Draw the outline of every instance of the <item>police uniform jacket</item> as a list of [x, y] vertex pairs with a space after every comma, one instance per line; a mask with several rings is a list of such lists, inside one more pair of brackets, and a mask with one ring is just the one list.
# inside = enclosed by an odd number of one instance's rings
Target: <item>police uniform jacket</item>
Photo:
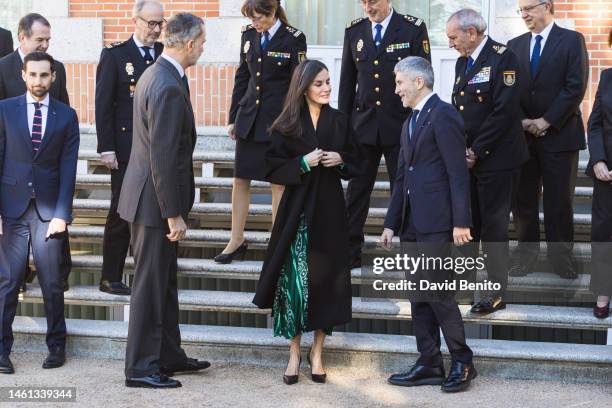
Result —
[[[133, 102], [134, 92], [138, 81], [143, 72], [152, 64], [147, 64], [134, 40], [131, 38], [123, 42], [111, 44], [102, 50], [96, 74], [95, 107], [96, 128], [98, 141], [98, 153], [109, 151], [114, 151], [119, 162], [127, 163], [129, 159], [132, 141]], [[157, 59], [163, 50], [163, 44], [156, 42], [154, 46], [154, 58]]]
[[519, 166], [529, 157], [521, 123], [520, 104], [520, 91], [518, 83], [519, 71], [519, 64], [517, 56], [503, 45], [487, 37], [485, 44], [469, 72], [466, 72], [468, 58], [462, 56], [457, 60], [455, 70], [455, 83], [452, 95], [452, 103], [464, 118], [466, 137], [466, 145], [472, 149], [478, 158], [474, 171], [485, 171], [511, 169]]
[[350, 115], [356, 134], [362, 144], [377, 145], [380, 137], [380, 144], [384, 146], [399, 145], [402, 124], [407, 118], [411, 109], [404, 108], [399, 96], [395, 94], [395, 81], [394, 68], [397, 62], [409, 56], [419, 56], [431, 61], [429, 41], [426, 26], [422, 19], [407, 15], [402, 15], [394, 12], [384, 34], [381, 46], [377, 49], [374, 42], [371, 21], [367, 18], [361, 18], [350, 22], [345, 31], [339, 91], [339, 110]]
[[252, 132], [254, 141], [269, 141], [270, 137], [267, 130], [281, 112], [286, 94], [288, 90], [294, 68], [305, 58], [307, 48], [305, 35], [300, 31], [281, 22], [280, 27], [271, 39], [265, 51], [261, 49], [261, 35], [250, 25], [243, 27], [241, 42], [240, 64], [236, 73], [228, 124], [234, 124], [236, 136], [245, 140]]

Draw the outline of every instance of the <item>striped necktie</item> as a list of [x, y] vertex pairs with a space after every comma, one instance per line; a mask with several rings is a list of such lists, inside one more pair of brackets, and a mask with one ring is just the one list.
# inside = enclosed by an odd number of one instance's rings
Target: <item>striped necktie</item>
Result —
[[40, 147], [42, 140], [42, 116], [41, 103], [37, 102], [34, 102], [34, 108], [35, 108], [32, 126], [32, 132], [31, 137], [33, 153], [33, 157], [37, 153]]

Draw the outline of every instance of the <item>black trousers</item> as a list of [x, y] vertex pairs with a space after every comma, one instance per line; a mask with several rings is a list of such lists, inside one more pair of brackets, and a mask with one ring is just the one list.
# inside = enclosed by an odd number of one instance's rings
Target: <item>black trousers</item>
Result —
[[378, 172], [381, 158], [384, 154], [392, 191], [397, 170], [400, 145], [388, 146], [382, 146], [362, 145], [366, 163], [366, 170], [363, 176], [354, 178], [349, 181], [346, 197], [349, 226], [349, 237], [350, 255], [352, 259], [361, 255], [361, 246], [364, 241], [364, 236], [363, 229], [367, 218], [370, 205], [370, 198]]
[[12, 327], [18, 303], [18, 291], [23, 281], [25, 272], [23, 265], [27, 262], [29, 245], [31, 239], [34, 261], [43, 296], [44, 307], [47, 321], [47, 329], [46, 342], [49, 348], [58, 346], [64, 349], [66, 340], [66, 327], [64, 313], [63, 273], [60, 269], [60, 263], [65, 234], [52, 238], [46, 239], [49, 222], [41, 220], [33, 199], [25, 212], [20, 218], [3, 218], [3, 233], [0, 237], [1, 248], [5, 259], [0, 266], [0, 311], [2, 324], [0, 338], [0, 351], [8, 355], [11, 351], [13, 343], [13, 336]]
[[[443, 367], [442, 355], [440, 349], [441, 345], [440, 330], [442, 330], [445, 340], [453, 361], [457, 361], [471, 365], [473, 353], [466, 341], [463, 320], [457, 303], [452, 293], [443, 293], [436, 295], [429, 293], [420, 296], [418, 301], [411, 300], [413, 327], [420, 356], [417, 360], [417, 364], [432, 367]], [[439, 233], [421, 234], [415, 231], [410, 221], [400, 236], [401, 243], [418, 243], [417, 256], [422, 254], [444, 258], [450, 255], [450, 251], [452, 240], [452, 232], [448, 231]], [[419, 276], [424, 277], [431, 281], [442, 282], [447, 278], [450, 282], [453, 277], [444, 275], [438, 270]], [[431, 300], [422, 300], [423, 297], [431, 297]]]
[[179, 308], [177, 288], [177, 256], [178, 244], [167, 239], [168, 228], [157, 228], [131, 223], [132, 245], [135, 261], [135, 270], [130, 303], [129, 323], [125, 365], [125, 377], [138, 377], [151, 375], [158, 371], [160, 367], [183, 363], [188, 358], [181, 346], [181, 340], [178, 322], [179, 318]]
[[591, 272], [590, 289], [595, 296], [612, 296], [612, 183], [595, 180], [592, 201], [592, 227], [591, 231], [592, 249]]
[[122, 184], [128, 163], [119, 163], [119, 169], [115, 170], [111, 170], [111, 202], [105, 225], [103, 243], [103, 263], [101, 279], [113, 282], [118, 282], [122, 280], [125, 261], [129, 248], [130, 242], [130, 234], [129, 223], [122, 219], [117, 212], [118, 203]]
[[487, 171], [470, 171], [472, 223], [471, 233], [473, 238], [472, 242], [460, 248], [461, 252], [471, 257], [477, 257], [481, 245], [483, 254], [486, 254], [485, 263], [489, 281], [500, 284], [501, 290], [491, 295], [503, 295], [507, 287], [508, 279], [508, 263], [509, 259], [508, 228], [512, 203], [513, 184], [520, 170], [516, 169]]
[[539, 199], [543, 191], [543, 202], [544, 220], [548, 258], [552, 271], [561, 274], [576, 270], [572, 255], [574, 234], [573, 215], [573, 201], [576, 181], [579, 151], [561, 152], [548, 152], [536, 141], [529, 146], [530, 157], [526, 163], [522, 166], [516, 190], [515, 203], [513, 210], [514, 219], [519, 241], [518, 253], [520, 262], [529, 267], [533, 265], [538, 257], [540, 236], [539, 221]]

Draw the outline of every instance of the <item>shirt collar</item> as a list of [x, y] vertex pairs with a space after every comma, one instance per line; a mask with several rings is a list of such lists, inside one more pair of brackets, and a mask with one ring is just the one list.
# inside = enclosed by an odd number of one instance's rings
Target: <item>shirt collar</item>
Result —
[[532, 35], [532, 39], [536, 39], [534, 38], [538, 35], [541, 35], [544, 42], [546, 42], [547, 38], [549, 35], [551, 31], [554, 24], [554, 19], [549, 25], [544, 28], [541, 33], [531, 33]]
[[145, 46], [143, 43], [138, 40], [135, 34], [131, 36], [133, 37], [132, 38], [137, 47], [140, 49]]
[[413, 109], [414, 110], [418, 110], [420, 115], [420, 111], [422, 111], [424, 107], [427, 102], [435, 93], [432, 91], [424, 97], [423, 98]]
[[375, 34], [375, 27], [377, 24], [381, 24], [382, 26], [381, 32], [387, 31], [386, 30], [394, 13], [394, 9], [392, 7], [391, 10], [389, 14], [382, 22], [378, 23], [371, 22], [373, 31]]
[[269, 35], [270, 40], [276, 33], [281, 26], [282, 23], [281, 23], [280, 19], [276, 19], [276, 21], [268, 31]]
[[48, 107], [49, 105], [50, 98], [48, 93], [42, 101], [38, 101], [33, 98], [29, 91], [27, 92], [26, 93], [26, 100], [27, 104], [32, 104], [36, 102], [38, 102], [42, 105]]
[[23, 62], [26, 55], [21, 49], [19, 46], [17, 49], [22, 62]]
[[163, 58], [172, 64], [177, 70], [181, 78], [185, 75], [185, 72], [183, 67], [174, 59], [165, 53], [162, 53], [161, 56]]
[[475, 62], [478, 58], [479, 55], [482, 51], [488, 39], [486, 35], [485, 35], [482, 40], [481, 42], [470, 56], [473, 60]]

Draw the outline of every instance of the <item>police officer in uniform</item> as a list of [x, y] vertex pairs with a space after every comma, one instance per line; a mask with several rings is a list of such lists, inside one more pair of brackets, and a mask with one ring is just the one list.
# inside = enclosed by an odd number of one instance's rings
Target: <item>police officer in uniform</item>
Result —
[[463, 9], [454, 13], [448, 20], [446, 27], [450, 47], [455, 49], [461, 54], [456, 63], [455, 83], [451, 101], [464, 119], [466, 135], [466, 160], [470, 170], [472, 218], [473, 225], [472, 232], [474, 243], [466, 247], [470, 257], [477, 257], [481, 240], [489, 282], [500, 284], [500, 289], [486, 294], [471, 309], [472, 313], [487, 314], [506, 307], [502, 299], [507, 286], [508, 256], [508, 227], [512, 201], [512, 182], [528, 155], [520, 119], [520, 92], [517, 81], [519, 62], [514, 53], [484, 34], [487, 26], [483, 17], [474, 10]]
[[[244, 238], [244, 230], [247, 218], [250, 199], [250, 180], [266, 181], [265, 154], [270, 144], [270, 136], [268, 129], [281, 112], [294, 69], [306, 55], [306, 37], [302, 32], [289, 25], [283, 8], [278, 0], [246, 0], [242, 7], [242, 14], [253, 22], [242, 28], [240, 56], [240, 64], [236, 73], [229, 118], [229, 136], [236, 141], [234, 180], [232, 196], [232, 222], [231, 239], [223, 251], [213, 259], [218, 263], [231, 263], [234, 258], [244, 256], [247, 249], [247, 243]], [[274, 220], [284, 186], [272, 184], [272, 219]]]
[[410, 113], [410, 108], [404, 108], [399, 97], [395, 93], [394, 67], [397, 62], [409, 56], [419, 56], [431, 61], [429, 41], [426, 26], [423, 20], [412, 16], [399, 14], [392, 8], [390, 0], [361, 0], [366, 17], [355, 20], [348, 24], [345, 32], [339, 92], [339, 110], [351, 116], [354, 129], [362, 146], [367, 163], [364, 175], [350, 180], [347, 193], [347, 208], [349, 216], [349, 236], [351, 249], [351, 267], [361, 267], [361, 246], [364, 238], [363, 229], [368, 213], [370, 197], [376, 178], [381, 157], [384, 154], [392, 188], [396, 173], [400, 143], [401, 126]]
[[137, 81], [142, 74], [157, 58], [162, 52], [164, 45], [156, 41], [159, 37], [164, 23], [162, 5], [156, 1], [142, 0], [136, 3], [133, 13], [134, 33], [128, 40], [108, 45], [102, 52], [97, 69], [95, 103], [96, 125], [98, 144], [98, 151], [102, 157], [102, 161], [111, 172], [111, 204], [105, 225], [103, 245], [103, 266], [99, 289], [105, 292], [120, 295], [130, 294], [130, 289], [122, 281], [123, 270], [130, 241], [129, 224], [118, 216], [116, 212], [122, 183], [130, 155], [132, 139], [133, 99]]

